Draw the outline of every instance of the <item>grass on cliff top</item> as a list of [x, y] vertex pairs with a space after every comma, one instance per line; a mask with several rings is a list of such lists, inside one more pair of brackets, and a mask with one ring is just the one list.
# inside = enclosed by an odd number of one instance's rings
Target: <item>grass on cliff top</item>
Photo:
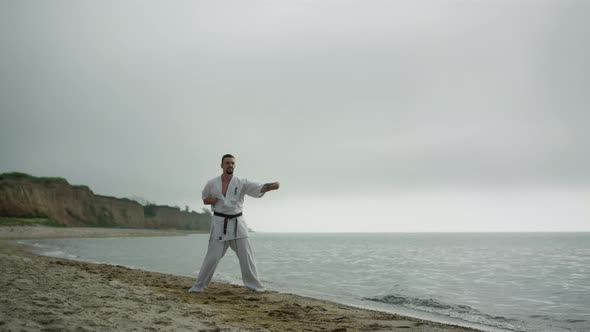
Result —
[[33, 176], [29, 174], [20, 172], [11, 172], [9, 173], [4, 173], [0, 174], [0, 180], [11, 179], [23, 180], [27, 180], [35, 182], [56, 182], [68, 184], [67, 180], [65, 178], [59, 177], [39, 177]]
[[0, 227], [3, 226], [39, 226], [37, 225], [52, 227], [67, 227], [67, 225], [53, 219], [49, 218], [28, 218], [6, 217], [0, 217]]

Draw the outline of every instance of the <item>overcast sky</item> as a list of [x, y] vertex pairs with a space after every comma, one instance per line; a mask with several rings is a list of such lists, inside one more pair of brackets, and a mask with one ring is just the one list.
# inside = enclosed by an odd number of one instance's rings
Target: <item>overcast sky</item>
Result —
[[590, 1], [570, 0], [276, 1], [13, 1], [0, 1], [0, 172], [20, 171], [39, 176], [63, 176], [72, 184], [87, 184], [95, 193], [120, 197], [142, 197], [155, 203], [202, 209], [200, 194], [206, 180], [220, 174], [220, 157], [227, 152], [237, 156], [237, 175], [261, 182], [280, 181], [283, 188], [259, 200], [247, 199], [245, 210], [250, 227], [264, 231], [590, 231], [590, 15]]

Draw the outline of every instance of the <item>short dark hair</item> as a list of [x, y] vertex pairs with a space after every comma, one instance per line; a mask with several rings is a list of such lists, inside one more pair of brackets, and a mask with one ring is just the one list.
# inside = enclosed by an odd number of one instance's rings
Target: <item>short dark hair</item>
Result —
[[232, 158], [236, 159], [235, 158], [233, 155], [229, 154], [225, 154], [225, 156], [224, 154], [221, 160], [222, 165], [224, 160], [226, 158]]

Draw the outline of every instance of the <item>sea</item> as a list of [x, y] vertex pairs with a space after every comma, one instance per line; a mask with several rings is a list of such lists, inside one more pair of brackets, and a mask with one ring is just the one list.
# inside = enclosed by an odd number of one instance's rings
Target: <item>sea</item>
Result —
[[[253, 233], [250, 240], [254, 248], [260, 277], [268, 289], [322, 299], [369, 309], [391, 312], [436, 321], [474, 327], [487, 331], [590, 331], [590, 233], [341, 233], [337, 234], [283, 233]], [[152, 271], [195, 277], [206, 252], [209, 234], [193, 234], [177, 237], [89, 238], [20, 241], [33, 245], [44, 255], [84, 261], [113, 264]], [[237, 257], [230, 248], [217, 268], [214, 281], [242, 284]]]

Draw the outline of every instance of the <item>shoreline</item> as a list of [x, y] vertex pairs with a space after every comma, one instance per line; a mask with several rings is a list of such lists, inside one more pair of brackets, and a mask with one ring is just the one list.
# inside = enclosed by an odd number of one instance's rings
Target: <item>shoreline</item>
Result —
[[[27, 239], [57, 238], [56, 233], [47, 229], [48, 236], [42, 236], [43, 230], [39, 229], [32, 232], [30, 228], [10, 231], [3, 226], [0, 230], [0, 268], [3, 272], [0, 281], [7, 286], [0, 291], [0, 330], [23, 330], [27, 331], [50, 330], [121, 330], [144, 329], [175, 331], [287, 331], [392, 331], [396, 330], [433, 332], [440, 331], [474, 332], [479, 330], [350, 306], [333, 302], [273, 291], [257, 294], [242, 286], [213, 282], [204, 294], [186, 293], [192, 282], [192, 278], [128, 268], [122, 266], [92, 263], [35, 255], [31, 246], [17, 243], [13, 236], [23, 232], [36, 233]], [[196, 232], [159, 230], [97, 229], [88, 232], [73, 228], [59, 228], [63, 237], [77, 237], [154, 236], [188, 235]]]
[[142, 237], [165, 236], [179, 236], [193, 234], [204, 234], [209, 232], [179, 230], [175, 229], [145, 229], [123, 228], [104, 228], [82, 227], [58, 227], [36, 226], [0, 226], [0, 240], [17, 240], [40, 239], [74, 238], [127, 237]]

